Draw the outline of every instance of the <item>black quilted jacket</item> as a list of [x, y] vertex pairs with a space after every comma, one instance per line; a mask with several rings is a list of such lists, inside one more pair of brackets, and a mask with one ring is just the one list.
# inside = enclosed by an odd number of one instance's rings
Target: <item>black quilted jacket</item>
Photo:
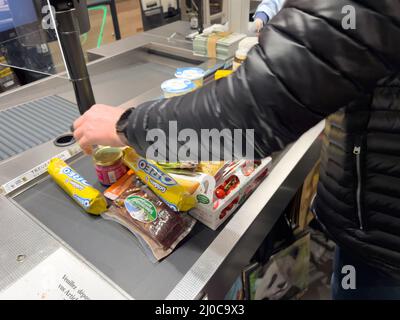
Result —
[[[298, 139], [303, 133], [323, 119], [328, 117], [322, 160], [321, 178], [316, 206], [319, 219], [336, 242], [372, 265], [400, 280], [400, 34], [400, 0], [287, 0], [284, 8], [261, 33], [259, 46], [252, 50], [245, 64], [230, 78], [221, 80], [183, 97], [143, 104], [131, 116], [127, 136], [139, 153], [146, 154], [146, 134], [149, 129], [158, 128], [168, 131], [168, 120], [177, 120], [179, 128], [208, 129], [255, 128], [255, 144], [256, 156], [264, 157]], [[344, 30], [342, 23], [343, 15], [342, 10], [345, 5], [354, 6], [356, 14], [356, 29]]]

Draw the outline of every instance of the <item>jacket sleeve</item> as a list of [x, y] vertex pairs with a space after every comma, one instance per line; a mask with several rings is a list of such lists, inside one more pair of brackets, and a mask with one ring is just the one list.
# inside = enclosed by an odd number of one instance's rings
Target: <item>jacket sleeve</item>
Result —
[[263, 14], [267, 17], [267, 21], [264, 21], [264, 24], [274, 17], [281, 9], [283, 5], [284, 1], [285, 0], [264, 0], [257, 8], [256, 13], [254, 17], [255, 19], [257, 16], [257, 14]]
[[[178, 130], [188, 128], [194, 129], [200, 135], [201, 129], [254, 129], [254, 138], [255, 157], [264, 157], [296, 140], [306, 131], [326, 117], [352, 102], [371, 94], [379, 81], [398, 72], [400, 63], [400, 2], [392, 0], [360, 0], [356, 1], [340, 0], [287, 0], [283, 9], [266, 27], [260, 35], [260, 44], [252, 50], [243, 66], [232, 76], [210, 84], [190, 94], [172, 99], [146, 103], [140, 106], [132, 113], [127, 131], [128, 140], [137, 151], [144, 156], [151, 142], [145, 140], [149, 129], [158, 128], [168, 133], [168, 121], [177, 121]], [[354, 9], [356, 25], [354, 29], [343, 28], [347, 14]]]

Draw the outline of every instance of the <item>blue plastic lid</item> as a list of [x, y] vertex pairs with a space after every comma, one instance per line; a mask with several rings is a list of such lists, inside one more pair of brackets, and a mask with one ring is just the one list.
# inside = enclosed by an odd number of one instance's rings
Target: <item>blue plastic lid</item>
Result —
[[175, 94], [184, 93], [192, 91], [196, 88], [195, 84], [190, 80], [186, 79], [173, 79], [162, 82], [161, 89], [166, 92]]
[[197, 67], [187, 67], [185, 68], [178, 68], [176, 71], [175, 76], [178, 78], [182, 78], [192, 80], [196, 80], [204, 77], [205, 73], [206, 72], [202, 69]]

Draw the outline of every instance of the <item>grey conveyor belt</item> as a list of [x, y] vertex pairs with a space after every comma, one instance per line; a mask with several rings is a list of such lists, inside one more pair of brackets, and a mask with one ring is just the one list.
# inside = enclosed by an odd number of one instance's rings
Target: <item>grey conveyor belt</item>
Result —
[[68, 131], [72, 123], [79, 115], [76, 105], [69, 101], [57, 96], [50, 96], [40, 99], [28, 102], [0, 112], [0, 162], [34, 147], [51, 140]]
[[[66, 195], [49, 177], [48, 178], [16, 197], [15, 200], [70, 246], [106, 275], [135, 299], [164, 299], [187, 272], [219, 233], [209, 230], [198, 222], [193, 231], [177, 250], [160, 263], [153, 264], [144, 254], [133, 235], [128, 231], [114, 222], [104, 220], [99, 217], [94, 217], [87, 214]], [[72, 165], [78, 172], [85, 173], [85, 178], [101, 190], [101, 185], [96, 184], [96, 175], [90, 158], [86, 157], [78, 160]]]

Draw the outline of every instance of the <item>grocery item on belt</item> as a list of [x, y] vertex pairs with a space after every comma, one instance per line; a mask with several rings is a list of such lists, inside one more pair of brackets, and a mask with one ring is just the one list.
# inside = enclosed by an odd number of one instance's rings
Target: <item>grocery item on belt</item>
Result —
[[215, 196], [219, 199], [224, 199], [235, 189], [239, 186], [240, 182], [239, 178], [235, 175], [232, 175], [230, 178], [225, 181], [220, 185], [216, 188], [215, 192]]
[[270, 157], [265, 159], [252, 161], [245, 160], [226, 162], [200, 162], [194, 174], [176, 174], [169, 171], [170, 176], [182, 186], [188, 188], [192, 185], [197, 187], [194, 193], [197, 202], [196, 206], [189, 212], [192, 216], [215, 231], [229, 216], [231, 216], [261, 182], [269, 172], [272, 162]]
[[198, 166], [198, 162], [190, 161], [186, 161], [182, 162], [157, 162], [157, 165], [161, 167], [162, 169], [167, 170], [195, 170]]
[[[172, 252], [179, 242], [183, 240], [190, 232], [195, 224], [195, 220], [185, 213], [178, 213], [174, 212], [165, 204], [145, 185], [134, 175], [127, 175], [123, 185], [125, 190], [114, 202], [110, 209], [102, 215], [106, 219], [110, 219], [116, 221], [130, 230], [139, 240], [146, 250], [149, 257], [159, 261], [164, 258]], [[121, 189], [122, 184], [118, 185]]]
[[237, 49], [241, 40], [246, 37], [246, 34], [231, 33], [225, 32], [221, 30], [212, 30], [211, 33], [203, 33], [198, 35], [194, 38], [193, 45], [193, 51], [194, 55], [205, 56], [210, 58], [214, 58], [222, 60], [228, 60], [234, 56]]
[[203, 79], [204, 81], [205, 72], [203, 69], [196, 67], [186, 67], [184, 68], [179, 68], [176, 70], [175, 77], [179, 79], [185, 79], [190, 80], [195, 84], [197, 88], [203, 86]]
[[123, 162], [123, 152], [121, 148], [105, 147], [99, 147], [94, 154], [93, 157], [95, 164], [96, 172], [100, 183], [106, 186], [110, 186], [123, 176], [124, 176], [127, 171], [127, 168]]
[[231, 70], [219, 70], [215, 72], [214, 78], [216, 81], [227, 77], [231, 75], [234, 72]]
[[107, 202], [103, 195], [99, 191], [94, 188], [82, 177], [62, 160], [58, 158], [52, 158], [48, 166], [48, 172], [55, 182], [87, 212], [95, 215], [99, 215], [107, 210]]
[[214, 176], [222, 169], [226, 166], [227, 163], [223, 161], [212, 161], [208, 162], [200, 162], [196, 170], [198, 172], [204, 173], [210, 175], [210, 176]]
[[173, 97], [180, 96], [184, 95], [193, 91], [196, 89], [196, 85], [191, 81], [186, 79], [172, 79], [166, 81], [162, 83], [161, 88], [162, 89], [164, 93], [164, 97], [168, 99]]
[[126, 148], [124, 151], [124, 162], [130, 169], [134, 170], [135, 174], [158, 196], [174, 211], [188, 211], [196, 205], [196, 200], [193, 194], [196, 190], [195, 185], [191, 183], [189, 188], [180, 184], [173, 178], [162, 170], [155, 162], [147, 160], [141, 157], [131, 148]]
[[115, 183], [108, 188], [104, 193], [104, 196], [108, 199], [112, 201], [114, 201], [120, 197], [130, 185], [132, 181], [131, 177], [134, 173], [133, 169], [128, 171], [128, 172]]
[[187, 175], [191, 175], [195, 174], [195, 170], [196, 170], [198, 166], [198, 162], [184, 161], [186, 162], [177, 162], [173, 163], [163, 162], [156, 162], [157, 166], [167, 174], [176, 174]]

